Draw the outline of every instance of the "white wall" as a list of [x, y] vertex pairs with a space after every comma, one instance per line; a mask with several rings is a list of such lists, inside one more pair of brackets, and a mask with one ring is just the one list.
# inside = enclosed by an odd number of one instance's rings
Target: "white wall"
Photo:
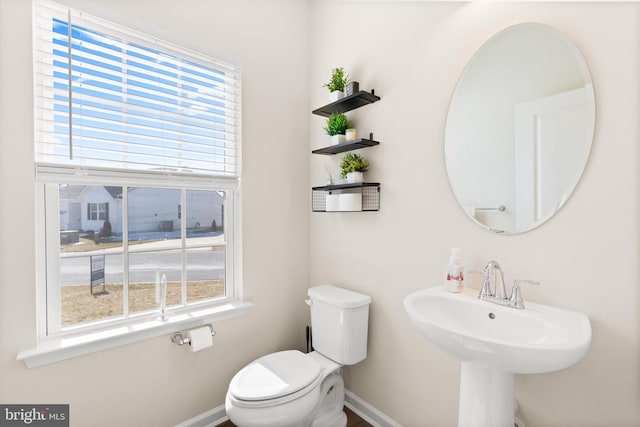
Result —
[[[640, 351], [640, 314], [638, 224], [639, 97], [640, 7], [637, 3], [533, 3], [333, 2], [312, 2], [312, 53], [309, 79], [311, 108], [325, 104], [324, 84], [332, 67], [343, 66], [364, 89], [374, 88], [382, 100], [350, 113], [360, 133], [374, 132], [381, 145], [360, 151], [370, 160], [369, 181], [381, 181], [381, 210], [376, 213], [315, 213], [311, 215], [311, 282], [335, 282], [372, 296], [368, 360], [346, 369], [347, 388], [407, 427], [454, 426], [457, 418], [459, 363], [421, 337], [402, 308], [403, 297], [414, 290], [441, 284], [449, 247], [461, 247], [467, 268], [478, 270], [492, 258], [503, 264], [507, 278], [537, 279], [543, 286], [523, 290], [525, 299], [581, 311], [589, 315], [593, 330], [592, 346], [584, 359], [571, 368], [555, 373], [516, 377], [515, 391], [528, 427], [577, 426], [636, 426], [640, 424], [640, 390], [638, 386]], [[460, 73], [478, 48], [495, 33], [515, 23], [534, 21], [554, 26], [576, 42], [590, 67], [596, 92], [596, 134], [591, 156], [582, 180], [570, 200], [555, 217], [534, 231], [518, 236], [498, 236], [482, 230], [467, 218], [450, 191], [444, 162], [443, 135], [450, 98]], [[311, 185], [321, 185], [325, 180], [324, 164], [339, 162], [315, 155], [311, 160]], [[322, 118], [313, 117], [309, 129], [311, 149], [326, 145]], [[480, 279], [472, 277], [475, 288]]]
[[215, 347], [194, 354], [171, 343], [167, 336], [29, 370], [15, 359], [17, 352], [35, 346], [35, 264], [32, 82], [31, 76], [31, 2], [27, 0], [0, 0], [0, 403], [70, 403], [72, 426], [171, 426], [222, 404], [229, 380], [242, 365], [266, 352], [304, 346], [307, 306], [303, 303], [308, 277], [308, 149], [302, 137], [308, 133], [308, 98], [307, 3], [294, 0], [255, 1], [247, 0], [212, 1], [201, 0], [124, 0], [64, 1], [83, 10], [197, 50], [240, 62], [243, 67], [243, 190], [244, 280], [256, 306], [245, 317], [216, 324]]

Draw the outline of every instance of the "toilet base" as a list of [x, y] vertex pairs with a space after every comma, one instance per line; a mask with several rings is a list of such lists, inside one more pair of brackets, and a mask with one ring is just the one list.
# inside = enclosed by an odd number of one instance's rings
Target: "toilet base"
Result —
[[323, 415], [315, 419], [311, 426], [312, 427], [346, 427], [347, 423], [347, 416], [343, 410], [338, 412], [331, 412]]
[[343, 410], [344, 404], [344, 384], [343, 379], [338, 371], [329, 375], [322, 383], [321, 396], [322, 400], [315, 413], [311, 427], [346, 427], [347, 423], [347, 417]]

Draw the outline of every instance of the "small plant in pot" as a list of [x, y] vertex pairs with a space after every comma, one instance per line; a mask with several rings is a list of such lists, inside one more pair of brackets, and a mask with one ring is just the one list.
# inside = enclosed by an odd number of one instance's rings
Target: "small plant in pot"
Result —
[[352, 183], [363, 182], [363, 173], [368, 170], [369, 164], [365, 158], [355, 153], [347, 153], [342, 158], [340, 163], [341, 171], [341, 178], [346, 178], [348, 183]]
[[352, 128], [353, 126], [352, 122], [350, 121], [344, 113], [332, 113], [328, 119], [327, 118], [327, 123], [324, 129], [328, 135], [332, 137], [332, 144], [334, 145], [342, 143], [346, 141], [346, 135], [345, 137], [346, 130]]
[[345, 87], [349, 81], [349, 76], [345, 74], [344, 69], [340, 67], [340, 68], [333, 68], [330, 81], [323, 86], [328, 88], [330, 92], [330, 101], [333, 102], [344, 97], [344, 93]]

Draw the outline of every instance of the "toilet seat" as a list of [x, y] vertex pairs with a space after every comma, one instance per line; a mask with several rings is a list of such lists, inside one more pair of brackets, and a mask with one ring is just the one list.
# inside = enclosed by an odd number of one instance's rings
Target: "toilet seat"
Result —
[[229, 387], [229, 393], [237, 406], [248, 407], [265, 407], [279, 405], [302, 397], [317, 387], [322, 380], [323, 369], [317, 361], [301, 352], [296, 350], [287, 350], [266, 355], [250, 363], [238, 372], [233, 378]]

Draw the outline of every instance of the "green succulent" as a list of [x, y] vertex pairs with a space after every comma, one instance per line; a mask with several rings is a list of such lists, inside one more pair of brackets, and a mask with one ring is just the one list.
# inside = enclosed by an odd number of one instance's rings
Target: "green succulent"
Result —
[[347, 117], [344, 113], [332, 113], [327, 120], [327, 125], [323, 128], [329, 136], [333, 136], [339, 134], [345, 134], [346, 130], [353, 127], [352, 123]]
[[353, 172], [365, 172], [368, 170], [369, 164], [367, 160], [363, 157], [358, 154], [350, 152], [344, 155], [341, 160], [340, 165], [342, 171], [341, 174], [341, 178], [346, 178], [347, 174]]
[[327, 87], [330, 92], [337, 91], [344, 91], [345, 87], [349, 81], [349, 75], [344, 73], [344, 69], [340, 67], [341, 68], [334, 68], [332, 71], [331, 80], [327, 83], [322, 86]]

